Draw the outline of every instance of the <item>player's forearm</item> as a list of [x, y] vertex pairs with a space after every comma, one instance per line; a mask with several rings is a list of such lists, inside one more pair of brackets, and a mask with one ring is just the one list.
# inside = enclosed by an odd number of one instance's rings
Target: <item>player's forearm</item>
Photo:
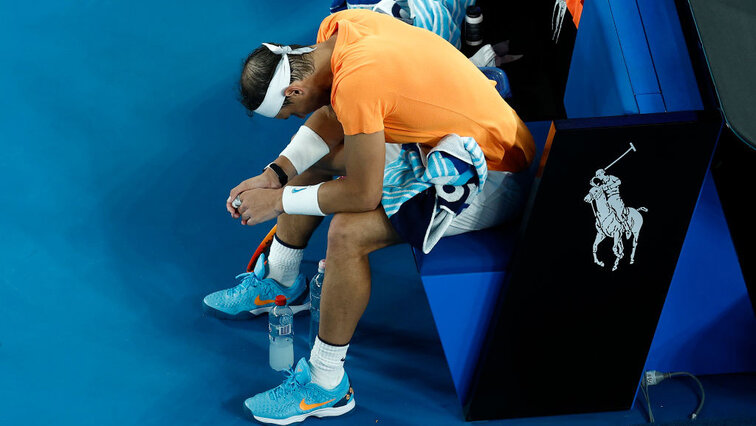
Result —
[[[289, 159], [287, 157], [279, 155], [273, 162], [281, 168], [287, 177], [287, 181], [293, 178], [298, 174], [296, 169]], [[263, 171], [267, 173], [276, 181], [277, 185], [279, 183], [279, 179], [277, 175], [273, 170], [267, 168]], [[275, 188], [279, 188], [281, 186], [275, 186]]]
[[385, 138], [383, 130], [369, 134], [359, 134], [346, 136], [344, 141], [345, 149], [344, 153], [346, 174], [344, 178], [326, 183], [322, 185], [318, 194], [319, 205], [323, 213], [350, 212], [365, 212], [375, 210], [380, 203], [382, 195], [385, 149]]
[[284, 212], [289, 214], [324, 215], [340, 212], [363, 212], [375, 210], [381, 201], [385, 150], [385, 141], [383, 130], [370, 134], [358, 134], [345, 137], [344, 150], [346, 176], [342, 179], [309, 186], [287, 186], [282, 193], [282, 204]]
[[371, 211], [378, 207], [380, 203], [382, 195], [382, 187], [378, 185], [365, 184], [356, 179], [351, 179], [347, 175], [345, 178], [327, 182], [321, 186], [318, 195], [318, 199], [321, 210], [326, 214], [342, 212], [364, 212]]
[[274, 162], [282, 169], [289, 180], [308, 169], [328, 154], [337, 146], [343, 143], [344, 136], [342, 127], [329, 107], [323, 107], [312, 114], [305, 123], [292, 138], [290, 142]]

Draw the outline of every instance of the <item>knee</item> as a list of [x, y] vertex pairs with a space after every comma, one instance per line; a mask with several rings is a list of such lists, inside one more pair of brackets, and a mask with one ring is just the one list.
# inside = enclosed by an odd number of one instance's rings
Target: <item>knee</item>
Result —
[[328, 251], [337, 252], [341, 254], [354, 255], [362, 255], [365, 247], [360, 237], [364, 234], [356, 214], [344, 213], [337, 213], [333, 216], [328, 233]]

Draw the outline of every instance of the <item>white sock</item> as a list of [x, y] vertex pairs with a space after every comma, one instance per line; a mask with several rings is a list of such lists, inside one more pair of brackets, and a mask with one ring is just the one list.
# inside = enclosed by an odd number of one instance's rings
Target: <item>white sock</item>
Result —
[[325, 343], [317, 336], [311, 352], [309, 361], [311, 369], [312, 382], [326, 389], [334, 389], [341, 381], [344, 374], [344, 364], [346, 355], [349, 345], [339, 346], [333, 346]]
[[300, 264], [303, 257], [304, 248], [295, 248], [291, 246], [284, 245], [275, 235], [271, 246], [268, 258], [268, 273], [266, 278], [272, 278], [283, 286], [288, 287], [292, 286], [299, 273]]

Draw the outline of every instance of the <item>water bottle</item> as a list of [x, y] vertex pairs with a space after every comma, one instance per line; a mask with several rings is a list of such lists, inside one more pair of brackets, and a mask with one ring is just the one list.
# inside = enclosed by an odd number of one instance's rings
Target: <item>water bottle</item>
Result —
[[466, 7], [466, 14], [464, 24], [464, 39], [463, 52], [468, 57], [475, 53], [483, 44], [483, 31], [482, 27], [483, 17], [480, 7], [475, 5]]
[[318, 272], [312, 279], [309, 286], [310, 292], [310, 332], [309, 341], [310, 349], [312, 349], [319, 330], [320, 308], [321, 292], [323, 283], [325, 268], [325, 260], [320, 260], [318, 266]]
[[287, 299], [282, 294], [275, 297], [275, 305], [269, 313], [269, 361], [270, 367], [274, 370], [279, 371], [288, 369], [292, 367], [294, 359], [293, 350], [293, 313], [291, 308], [286, 305]]

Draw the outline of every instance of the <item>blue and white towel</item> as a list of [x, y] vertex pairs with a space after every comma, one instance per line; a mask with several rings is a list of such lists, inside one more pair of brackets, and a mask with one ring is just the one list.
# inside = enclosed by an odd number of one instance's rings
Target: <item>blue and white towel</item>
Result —
[[461, 137], [455, 134], [445, 136], [433, 149], [420, 144], [404, 144], [398, 158], [386, 166], [384, 175], [382, 204], [386, 213], [397, 232], [410, 244], [426, 253], [430, 252], [443, 235], [454, 218], [470, 205], [482, 190], [488, 173], [485, 157], [477, 142], [472, 137]]
[[332, 13], [349, 8], [350, 9], [356, 8], [374, 10], [384, 13], [390, 14], [415, 26], [427, 29], [442, 37], [459, 49], [461, 48], [461, 31], [467, 7], [475, 4], [475, 0], [333, 0], [330, 9]]

